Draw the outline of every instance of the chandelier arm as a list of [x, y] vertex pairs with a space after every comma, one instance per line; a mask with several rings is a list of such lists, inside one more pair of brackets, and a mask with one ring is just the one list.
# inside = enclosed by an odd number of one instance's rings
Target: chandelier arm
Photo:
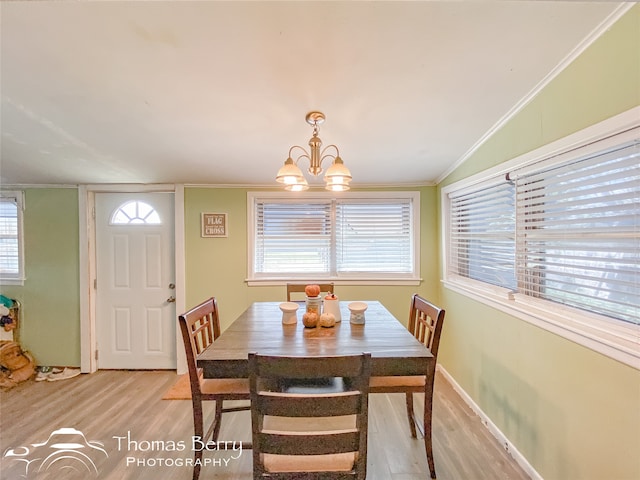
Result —
[[292, 153], [295, 149], [299, 149], [304, 153], [297, 157], [296, 162], [297, 163], [300, 158], [305, 158], [310, 159], [310, 155], [309, 154], [303, 147], [296, 145], [295, 145], [290, 148], [288, 156], [292, 158]]
[[334, 157], [337, 156], [339, 156], [339, 152], [338, 147], [334, 144], [330, 144], [332, 145], [327, 145], [322, 151], [322, 153], [323, 157], [325, 153], [328, 149], [332, 148], [335, 149], [336, 156], [335, 154]]
[[310, 156], [309, 156], [306, 152], [302, 154], [295, 158], [295, 164], [297, 165], [301, 158], [302, 160], [303, 158], [311, 162]]
[[[321, 163], [327, 158], [332, 158], [334, 161], [338, 156], [339, 158], [339, 151], [337, 146], [333, 144], [325, 147], [320, 154], [321, 162]], [[332, 147], [335, 151], [335, 155], [329, 153], [325, 153]]]

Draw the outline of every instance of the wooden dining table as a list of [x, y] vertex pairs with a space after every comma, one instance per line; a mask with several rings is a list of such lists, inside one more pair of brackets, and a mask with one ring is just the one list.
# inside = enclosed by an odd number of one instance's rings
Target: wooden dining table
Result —
[[435, 370], [435, 363], [431, 352], [421, 343], [378, 301], [366, 301], [365, 324], [351, 324], [348, 301], [340, 301], [341, 321], [331, 328], [319, 327], [307, 328], [302, 325], [301, 318], [304, 311], [304, 302], [297, 311], [298, 320], [297, 324], [283, 324], [279, 302], [254, 302], [205, 350], [197, 358], [197, 364], [203, 371], [205, 378], [248, 378], [248, 352], [264, 354], [290, 356], [324, 356], [371, 353], [372, 361], [372, 376], [432, 375]]

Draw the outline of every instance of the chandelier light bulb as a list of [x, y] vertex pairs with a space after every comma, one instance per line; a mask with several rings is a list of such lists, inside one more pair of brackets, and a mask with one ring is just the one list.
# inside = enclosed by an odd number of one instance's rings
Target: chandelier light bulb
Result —
[[299, 183], [305, 181], [303, 174], [299, 167], [296, 165], [290, 156], [285, 162], [278, 172], [276, 177], [276, 181], [280, 183], [284, 183], [286, 185], [290, 185]]
[[285, 187], [286, 190], [291, 191], [303, 191], [308, 190], [309, 187], [308, 184], [296, 184], [294, 185], [289, 185]]
[[332, 191], [346, 191], [350, 189], [350, 187], [346, 184], [327, 184], [326, 189]]

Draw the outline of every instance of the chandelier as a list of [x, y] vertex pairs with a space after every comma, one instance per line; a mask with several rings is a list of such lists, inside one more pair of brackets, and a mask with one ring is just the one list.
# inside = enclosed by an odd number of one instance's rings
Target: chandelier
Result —
[[[334, 160], [324, 175], [325, 189], [333, 191], [344, 191], [349, 190], [349, 183], [352, 178], [350, 172], [343, 162], [339, 155], [339, 151], [336, 145], [330, 145], [322, 149], [322, 140], [318, 137], [319, 127], [325, 119], [323, 112], [312, 111], [307, 114], [305, 118], [307, 123], [313, 126], [313, 134], [309, 142], [310, 152], [301, 146], [295, 145], [290, 148], [288, 157], [276, 175], [276, 181], [284, 184], [285, 190], [294, 191], [303, 191], [309, 188], [308, 183], [298, 165], [299, 159], [307, 159], [310, 163], [308, 173], [317, 177], [323, 172], [322, 163], [327, 158]], [[300, 154], [293, 160], [294, 151]]]

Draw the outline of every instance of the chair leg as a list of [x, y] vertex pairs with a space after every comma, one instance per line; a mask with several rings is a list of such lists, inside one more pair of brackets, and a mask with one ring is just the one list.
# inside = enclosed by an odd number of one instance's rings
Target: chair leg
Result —
[[412, 437], [415, 438], [417, 437], [415, 424], [414, 421], [414, 407], [413, 396], [411, 392], [406, 392], [406, 404], [407, 414], [409, 422], [411, 434]]
[[199, 478], [201, 468], [200, 464], [202, 459], [202, 450], [200, 450], [195, 452], [194, 461], [194, 467], [193, 471], [192, 480], [198, 480]]
[[[202, 439], [204, 427], [203, 422], [203, 416], [202, 405], [198, 402], [194, 402], [193, 405], [194, 431], [194, 436]], [[193, 471], [192, 480], [198, 480], [200, 473], [201, 468], [200, 464], [201, 464], [203, 453], [202, 449], [196, 449], [194, 453], [194, 467]]]
[[215, 400], [215, 415], [213, 431], [211, 438], [212, 440], [217, 442], [221, 428], [223, 408], [223, 400]]
[[431, 478], [435, 480], [436, 476], [432, 445], [432, 411], [433, 387], [425, 392], [424, 409], [424, 419], [423, 421], [425, 449]]
[[[210, 440], [217, 441], [220, 433], [223, 408], [223, 404], [222, 400], [216, 400], [215, 405], [214, 418], [206, 432], [204, 432], [204, 416], [202, 406], [201, 404], [194, 403], [193, 407], [194, 417], [194, 435], [200, 438], [202, 442], [207, 442]], [[201, 464], [203, 456], [203, 449], [197, 449], [194, 454], [194, 461], [193, 480], [198, 480], [201, 468]]]

